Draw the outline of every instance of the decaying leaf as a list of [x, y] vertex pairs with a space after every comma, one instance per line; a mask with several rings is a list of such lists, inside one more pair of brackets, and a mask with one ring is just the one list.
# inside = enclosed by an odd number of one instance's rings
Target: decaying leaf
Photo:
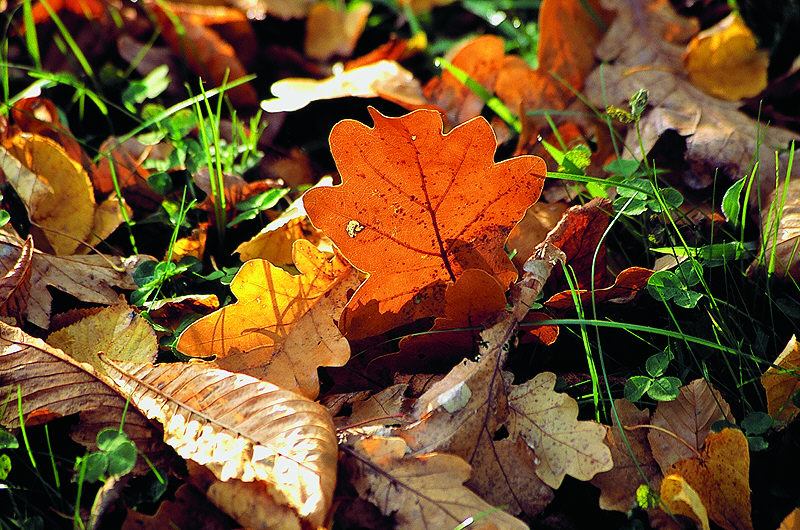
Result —
[[[593, 298], [596, 303], [606, 302], [619, 303], [628, 303], [637, 297], [647, 286], [648, 280], [655, 271], [642, 267], [629, 267], [620, 272], [611, 286], [604, 288], [596, 288], [593, 292], [582, 288], [573, 293], [579, 297], [584, 307], [591, 304]], [[563, 291], [553, 295], [544, 304], [550, 309], [563, 310], [573, 307], [575, 303], [572, 291]]]
[[516, 278], [516, 271], [503, 249], [510, 228], [539, 197], [545, 174], [544, 162], [539, 157], [525, 156], [494, 164], [495, 139], [488, 122], [481, 118], [474, 119], [443, 135], [442, 120], [437, 111], [419, 110], [398, 118], [388, 118], [370, 108], [376, 126], [371, 128], [352, 120], [341, 121], [332, 129], [330, 140], [332, 153], [343, 180], [339, 187], [310, 189], [304, 196], [305, 208], [313, 223], [328, 235], [352, 264], [371, 275], [353, 296], [344, 311], [340, 326], [349, 338], [367, 337], [424, 317], [444, 315], [444, 290], [467, 269], [481, 269], [497, 277], [501, 284], [508, 285]]
[[[351, 471], [351, 479], [359, 493], [377, 505], [384, 515], [394, 514], [398, 529], [437, 529], [454, 527], [471, 517], [476, 517], [470, 528], [484, 528], [523, 529], [528, 527], [523, 522], [502, 511], [491, 511], [492, 506], [462, 484], [470, 477], [470, 466], [461, 458], [449, 454], [433, 453], [416, 456], [406, 455], [407, 444], [400, 438], [369, 437], [355, 441], [348, 452], [347, 464]], [[475, 516], [490, 511], [485, 517]]]
[[[796, 417], [798, 409], [792, 400], [793, 395], [800, 389], [800, 375], [795, 375], [791, 373], [783, 373], [777, 368], [771, 367], [761, 376], [761, 383], [765, 390], [767, 401], [767, 410], [777, 423], [786, 425]], [[795, 336], [793, 335], [782, 352], [775, 360], [773, 364], [785, 370], [792, 371], [800, 371], [800, 347]]]
[[674, 474], [680, 475], [698, 494], [711, 520], [727, 530], [745, 530], [752, 529], [749, 477], [750, 458], [747, 439], [740, 429], [726, 428], [720, 432], [709, 434], [705, 441], [700, 458], [690, 458], [676, 462], [667, 471], [667, 475]]
[[33, 249], [33, 239], [29, 236], [23, 244], [19, 257], [13, 267], [11, 267], [0, 281], [0, 315], [11, 319], [17, 324], [21, 326], [25, 319], [28, 309], [28, 301], [30, 297]]
[[198, 320], [183, 330], [176, 347], [187, 355], [199, 357], [216, 356], [216, 364], [222, 368], [248, 374], [313, 398], [319, 393], [319, 383], [316, 368], [320, 366], [341, 366], [349, 359], [350, 347], [337, 328], [334, 295], [324, 297], [335, 285], [341, 284], [335, 295], [345, 301], [347, 289], [353, 289], [361, 282], [356, 273], [337, 257], [330, 258], [303, 239], [294, 243], [294, 263], [301, 274], [294, 276], [264, 260], [250, 260], [240, 268], [230, 287], [238, 301]]
[[538, 460], [537, 474], [545, 483], [554, 488], [558, 488], [566, 474], [582, 480], [589, 480], [598, 473], [612, 468], [612, 458], [608, 447], [602, 443], [606, 433], [605, 427], [595, 422], [577, 420], [578, 409], [577, 402], [568, 395], [552, 391], [556, 378], [555, 374], [544, 371], [525, 384], [513, 386], [508, 396], [509, 408], [511, 412], [508, 422], [509, 434], [512, 439], [520, 434], [534, 451]]
[[[131, 273], [145, 257], [135, 256], [124, 259], [99, 255], [83, 256], [52, 256], [34, 249], [31, 261], [31, 289], [28, 301], [28, 321], [44, 329], [48, 329], [52, 298], [48, 290], [48, 285], [56, 288], [86, 302], [111, 305], [117, 302], [119, 294], [113, 288], [133, 290], [137, 288], [131, 277]], [[14, 267], [20, 255], [24, 243], [9, 225], [0, 228], [0, 272], [6, 273]]]
[[182, 456], [209, 468], [219, 480], [237, 479], [246, 482], [261, 481], [277, 503], [290, 506], [300, 517], [316, 527], [323, 523], [330, 508], [336, 479], [337, 445], [332, 419], [325, 408], [300, 395], [246, 375], [215, 369], [203, 363], [174, 363], [157, 365], [119, 362], [105, 359], [107, 372], [122, 393], [149, 418], [156, 420], [164, 426], [164, 440]]
[[674, 401], [660, 402], [652, 418], [651, 424], [671, 432], [675, 436], [653, 429], [647, 434], [653, 456], [664, 474], [673, 463], [693, 456], [697, 454], [685, 444], [688, 444], [697, 451], [700, 451], [713, 423], [723, 419], [733, 422], [734, 418], [730, 413], [730, 407], [709, 382], [703, 379], [697, 379], [681, 387], [678, 397]]
[[745, 23], [738, 12], [732, 13], [712, 27], [696, 35], [689, 43], [683, 57], [683, 63], [693, 84], [712, 96], [731, 101], [758, 95], [767, 85], [767, 68], [769, 64], [768, 51], [759, 49], [755, 36]]

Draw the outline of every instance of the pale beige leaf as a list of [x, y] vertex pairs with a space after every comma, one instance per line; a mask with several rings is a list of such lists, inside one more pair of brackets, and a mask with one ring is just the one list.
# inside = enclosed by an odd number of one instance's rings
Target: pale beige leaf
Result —
[[768, 368], [761, 378], [761, 383], [766, 392], [768, 413], [773, 417], [775, 421], [786, 425], [796, 417], [798, 409], [792, 401], [792, 397], [800, 387], [800, 376], [790, 373], [786, 373], [782, 370], [793, 371], [800, 371], [800, 346], [794, 334], [782, 352], [776, 359], [773, 364], [784, 370], [773, 367]]
[[211, 368], [205, 363], [177, 363], [156, 365], [107, 361], [107, 371], [124, 395], [130, 396], [131, 402], [148, 417], [161, 423], [164, 428], [164, 438], [183, 458], [192, 460], [207, 467], [221, 480], [237, 479], [245, 482], [264, 481], [274, 489], [275, 502], [289, 506], [302, 518], [317, 526], [322, 524], [330, 508], [336, 480], [337, 444], [332, 419], [325, 408], [300, 395], [246, 375]]
[[337, 6], [323, 2], [318, 2], [310, 9], [306, 22], [306, 31], [304, 45], [306, 56], [318, 60], [327, 60], [334, 56], [347, 57], [352, 54], [358, 39], [363, 31], [372, 8], [371, 4], [367, 2], [355, 2], [346, 7], [342, 4]]
[[537, 468], [537, 475], [551, 487], [558, 489], [566, 473], [581, 480], [589, 480], [597, 473], [611, 469], [612, 461], [610, 450], [603, 443], [605, 427], [593, 421], [577, 421], [578, 409], [577, 402], [567, 395], [553, 391], [556, 379], [553, 373], [543, 372], [524, 384], [513, 386], [509, 395], [509, 406], [511, 413], [508, 421], [509, 433], [512, 438], [520, 434], [533, 449], [540, 462]]
[[[84, 256], [54, 256], [35, 250], [31, 262], [31, 289], [28, 304], [28, 321], [44, 329], [48, 329], [51, 310], [52, 297], [48, 290], [48, 285], [84, 301], [101, 304], [114, 304], [118, 299], [119, 294], [114, 288], [133, 290], [137, 288], [131, 277], [131, 273], [145, 257], [137, 256], [123, 259], [98, 255]], [[22, 249], [24, 242], [8, 224], [0, 229], [0, 273], [5, 274], [14, 267]]]
[[709, 383], [701, 378], [681, 387], [678, 397], [672, 401], [660, 403], [652, 417], [651, 424], [674, 434], [673, 436], [651, 428], [648, 437], [653, 455], [663, 474], [675, 462], [697, 455], [688, 445], [700, 452], [706, 438], [711, 431], [711, 426], [714, 422], [724, 419], [734, 422], [734, 418], [730, 413], [730, 407], [717, 391]]
[[[625, 430], [626, 441], [622, 436], [619, 425], [615, 417], [613, 427], [608, 427], [604, 442], [610, 449], [614, 467], [609, 471], [598, 473], [590, 482], [602, 490], [598, 503], [601, 509], [628, 512], [634, 504], [638, 486], [646, 483], [640, 469], [644, 474], [652, 486], [661, 474], [652, 456], [645, 429]], [[624, 399], [616, 399], [615, 405], [619, 419], [624, 427], [649, 424], [650, 416], [647, 410], [641, 411], [632, 403]]]
[[764, 267], [771, 263], [777, 276], [797, 281], [800, 277], [800, 179], [795, 175], [792, 179], [779, 185], [768, 197], [767, 202], [770, 206], [761, 209], [763, 257], [760, 262], [756, 260], [749, 271], [759, 266]]
[[[119, 428], [127, 401], [111, 388], [108, 381], [98, 374], [87, 364], [79, 363], [61, 351], [36, 338], [30, 337], [19, 329], [0, 322], [0, 396], [10, 396], [15, 404], [18, 387], [21, 391], [23, 416], [27, 419], [31, 413], [61, 416], [80, 413], [81, 420], [73, 437], [88, 447], [95, 448], [95, 434], [105, 428]], [[140, 451], [147, 455], [157, 465], [164, 465], [170, 452], [161, 440], [161, 434], [155, 430], [147, 419], [136, 410], [128, 410], [125, 417], [124, 430]], [[15, 405], [4, 407], [0, 423], [9, 428], [19, 427], [18, 409]], [[141, 458], [136, 468], [137, 472], [146, 472], [149, 468]]]
[[117, 303], [49, 335], [46, 342], [60, 349], [78, 361], [88, 363], [101, 373], [105, 373], [105, 364], [101, 362], [97, 354], [101, 352], [111, 359], [143, 363], [155, 361], [158, 351], [158, 347], [155, 332], [148, 322], [140, 316], [137, 310], [127, 304], [123, 297]]
[[[470, 477], [471, 467], [462, 459], [453, 455], [436, 453], [412, 456], [406, 454], [407, 447], [403, 439], [372, 437], [357, 440], [346, 451], [349, 455], [345, 463], [350, 470], [351, 481], [362, 496], [375, 503], [384, 515], [394, 515], [397, 529], [436, 529], [453, 528], [468, 518], [476, 516], [491, 509], [491, 505], [462, 484]], [[469, 528], [482, 529], [494, 528], [503, 529], [528, 528], [523, 522], [502, 511], [495, 511], [474, 521]]]

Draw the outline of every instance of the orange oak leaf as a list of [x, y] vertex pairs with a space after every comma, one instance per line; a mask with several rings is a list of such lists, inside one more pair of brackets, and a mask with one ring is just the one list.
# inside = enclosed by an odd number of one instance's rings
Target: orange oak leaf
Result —
[[[316, 367], [321, 366], [342, 366], [349, 358], [349, 345], [336, 326], [336, 298], [345, 300], [347, 288], [354, 289], [360, 282], [353, 270], [336, 257], [332, 259], [304, 239], [294, 243], [294, 262], [301, 274], [294, 276], [264, 260], [250, 260], [242, 266], [231, 284], [231, 291], [239, 301], [202, 318], [186, 328], [179, 338], [177, 349], [188, 355], [203, 357], [215, 355], [219, 368], [248, 374], [315, 399], [319, 390]], [[335, 287], [340, 288], [331, 296], [325, 296]]]
[[422, 109], [398, 118], [389, 118], [370, 108], [375, 124], [373, 128], [349, 119], [335, 125], [330, 136], [331, 151], [342, 178], [341, 186], [310, 189], [304, 196], [305, 208], [313, 224], [326, 233], [355, 267], [371, 274], [346, 305], [339, 326], [350, 339], [372, 336], [423, 317], [444, 315], [444, 290], [467, 269], [483, 269], [507, 286], [518, 276], [503, 247], [511, 228], [540, 196], [546, 171], [543, 159], [527, 155], [498, 163], [493, 161], [496, 142], [489, 123], [482, 118], [475, 118], [445, 134], [439, 112]]
[[723, 528], [730, 530], [745, 530], [752, 529], [749, 478], [750, 459], [747, 439], [739, 429], [727, 428], [720, 432], [709, 434], [699, 458], [688, 458], [675, 463], [668, 470], [668, 474], [679, 474], [697, 492], [708, 513], [709, 518]]

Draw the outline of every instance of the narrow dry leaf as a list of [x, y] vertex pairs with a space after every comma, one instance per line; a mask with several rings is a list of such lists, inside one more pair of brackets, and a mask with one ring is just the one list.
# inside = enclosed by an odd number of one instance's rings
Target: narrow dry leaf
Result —
[[650, 269], [639, 267], [630, 267], [621, 271], [615, 279], [613, 285], [605, 288], [597, 288], [593, 291], [582, 289], [575, 291], [566, 290], [555, 294], [548, 299], [544, 304], [548, 308], [556, 310], [566, 310], [575, 306], [574, 295], [579, 297], [584, 307], [591, 304], [593, 299], [596, 303], [608, 302], [622, 304], [632, 301], [646, 288], [650, 277], [655, 272]]
[[30, 297], [33, 249], [33, 239], [29, 236], [23, 245], [18, 259], [14, 265], [0, 281], [0, 316], [11, 318], [19, 327], [23, 325], [28, 310], [28, 301]]
[[[319, 391], [318, 366], [343, 366], [350, 356], [349, 344], [342, 336], [337, 326], [337, 300], [347, 300], [347, 290], [356, 288], [360, 283], [357, 273], [337, 257], [330, 258], [304, 239], [294, 243], [294, 263], [301, 274], [294, 276], [264, 260], [250, 260], [242, 266], [231, 284], [231, 290], [237, 301], [193, 323], [182, 332], [176, 346], [183, 354], [198, 357], [216, 356], [216, 364], [222, 368], [249, 374], [315, 399]], [[337, 292], [324, 296], [336, 286]]]
[[[798, 409], [792, 400], [793, 395], [800, 389], [800, 376], [789, 373], [784, 373], [777, 368], [771, 367], [761, 376], [761, 383], [765, 390], [767, 401], [767, 410], [776, 422], [786, 425], [792, 421], [797, 415]], [[782, 352], [775, 360], [773, 364], [785, 370], [799, 372], [800, 368], [800, 346], [794, 334]]]
[[[401, 438], [386, 438], [373, 437], [357, 440], [348, 448], [346, 464], [350, 470], [351, 481], [362, 496], [375, 503], [384, 515], [394, 515], [397, 529], [438, 529], [455, 527], [469, 518], [476, 518], [469, 528], [483, 529], [498, 528], [506, 529], [528, 528], [523, 522], [502, 511], [491, 511], [492, 506], [462, 484], [470, 477], [471, 468], [464, 460], [454, 455], [435, 453], [412, 456], [406, 455], [407, 445]], [[484, 512], [490, 512], [485, 517], [475, 517]]]
[[129, 396], [132, 403], [148, 417], [161, 423], [164, 428], [164, 440], [175, 449], [181, 457], [192, 460], [210, 469], [220, 481], [238, 479], [245, 482], [262, 481], [266, 483], [276, 503], [290, 506], [300, 517], [316, 527], [324, 522], [330, 508], [336, 479], [337, 445], [332, 419], [325, 408], [300, 395], [248, 376], [209, 367], [206, 363], [178, 363], [153, 365], [121, 362], [105, 359], [109, 375], [123, 394]]
[[[124, 259], [99, 255], [57, 257], [34, 250], [31, 262], [31, 289], [28, 304], [28, 321], [46, 330], [49, 326], [52, 297], [48, 290], [49, 285], [86, 302], [111, 305], [117, 302], [119, 294], [114, 288], [133, 290], [137, 288], [130, 275], [142, 260], [152, 258], [141, 256], [134, 256]], [[8, 224], [0, 229], [0, 273], [6, 273], [14, 267], [19, 256], [24, 243]]]
[[675, 463], [667, 471], [667, 475], [676, 474], [680, 476], [697, 492], [711, 520], [727, 530], [752, 530], [749, 478], [750, 458], [747, 439], [740, 429], [726, 428], [720, 432], [708, 434], [700, 458], [689, 458]]
[[558, 489], [566, 473], [580, 480], [589, 480], [598, 473], [612, 469], [612, 458], [609, 448], [602, 443], [606, 433], [604, 426], [592, 421], [577, 421], [578, 409], [577, 402], [566, 394], [552, 391], [556, 380], [555, 374], [544, 371], [525, 384], [512, 386], [508, 398], [510, 413], [507, 423], [510, 437], [522, 436], [534, 451], [538, 459], [537, 474], [545, 483]]
[[147, 321], [140, 316], [137, 310], [129, 306], [122, 297], [117, 303], [83, 319], [76, 323], [50, 334], [47, 339], [48, 344], [61, 349], [77, 361], [88, 363], [100, 373], [105, 373], [105, 366], [96, 355], [101, 352], [114, 360], [144, 363], [155, 361], [158, 351], [158, 345], [154, 330]]
[[36, 243], [39, 248], [51, 246], [56, 255], [72, 255], [82, 242], [88, 239], [94, 223], [95, 205], [92, 185], [86, 172], [80, 164], [69, 157], [62, 147], [49, 138], [23, 133], [12, 138], [0, 148], [0, 164], [8, 182], [12, 185], [25, 205], [31, 220], [42, 228], [46, 240]]
[[702, 530], [710, 530], [707, 511], [699, 495], [688, 483], [684, 478], [677, 474], [673, 474], [665, 477], [662, 482], [660, 490], [661, 499], [674, 514], [686, 516], [696, 522]]
[[[110, 387], [110, 383], [86, 364], [79, 363], [61, 351], [36, 338], [30, 337], [19, 329], [0, 322], [0, 394], [5, 400], [7, 395], [15, 400], [18, 387], [22, 398], [22, 413], [28, 425], [30, 416], [44, 414], [51, 418], [80, 413], [80, 421], [76, 427], [72, 437], [89, 448], [96, 448], [96, 433], [105, 428], [119, 428], [127, 401]], [[125, 416], [124, 431], [139, 450], [146, 454], [155, 465], [161, 466], [168, 465], [171, 452], [164, 444], [161, 436], [144, 416], [135, 410], [128, 410]], [[4, 407], [0, 423], [9, 428], [19, 427], [19, 417], [16, 405]], [[150, 468], [141, 458], [134, 471], [145, 474]]]
[[683, 63], [693, 84], [712, 96], [731, 101], [758, 95], [767, 85], [767, 70], [769, 63], [769, 55], [767, 50], [759, 50], [756, 38], [737, 11], [735, 11], [710, 28], [700, 33], [691, 40], [683, 57]]
[[335, 6], [324, 2], [317, 2], [310, 8], [306, 21], [306, 29], [304, 45], [305, 53], [308, 57], [317, 60], [327, 60], [334, 56], [349, 57], [352, 53], [358, 39], [363, 31], [372, 8], [371, 4], [367, 2], [355, 2], [346, 7], [339, 5]]
[[[314, 101], [347, 97], [360, 97], [367, 98], [387, 96], [389, 100], [408, 107], [415, 108], [426, 106], [428, 102], [422, 94], [422, 88], [412, 74], [395, 61], [381, 60], [381, 61], [342, 72], [322, 80], [303, 78], [285, 78], [271, 85], [271, 92], [275, 97], [261, 102], [261, 108], [267, 112], [288, 112], [300, 109]], [[403, 99], [391, 96], [402, 87]]]
[[734, 418], [730, 413], [730, 407], [709, 382], [703, 379], [697, 379], [679, 388], [679, 396], [674, 401], [660, 402], [652, 418], [651, 424], [671, 432], [674, 436], [653, 429], [647, 434], [653, 456], [664, 474], [671, 465], [680, 460], [693, 457], [696, 453], [685, 444], [700, 451], [713, 423], [723, 419], [733, 422]]
[[[651, 485], [655, 483], [660, 474], [658, 467], [651, 454], [646, 432], [642, 429], [625, 431], [628, 446], [620, 433], [620, 428], [615, 416], [613, 427], [608, 427], [604, 442], [610, 449], [613, 462], [613, 466], [611, 470], [597, 474], [590, 482], [602, 490], [598, 503], [601, 509], [628, 512], [635, 503], [637, 486], [646, 483], [639, 470], [644, 473]], [[624, 399], [618, 399], [614, 402], [622, 428], [649, 424], [650, 416], [648, 409], [641, 411], [632, 403]]]

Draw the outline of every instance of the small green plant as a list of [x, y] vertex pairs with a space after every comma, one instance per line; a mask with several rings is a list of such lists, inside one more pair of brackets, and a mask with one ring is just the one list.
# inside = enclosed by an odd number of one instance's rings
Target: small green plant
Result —
[[701, 282], [702, 266], [698, 261], [686, 260], [679, 264], [674, 271], [658, 271], [649, 278], [647, 286], [648, 292], [655, 298], [666, 302], [671, 300], [681, 308], [694, 308], [704, 294], [691, 289]]
[[82, 472], [83, 479], [89, 482], [93, 482], [127, 474], [134, 468], [137, 457], [137, 451], [134, 443], [130, 441], [125, 433], [115, 428], [108, 428], [99, 432], [96, 438], [98, 451], [92, 452], [83, 457], [79, 457], [75, 463], [75, 470]]
[[638, 401], [645, 393], [651, 398], [657, 401], [672, 401], [679, 395], [679, 388], [682, 384], [679, 378], [671, 376], [664, 376], [669, 364], [673, 357], [671, 353], [667, 350], [651, 356], [646, 360], [645, 367], [648, 376], [634, 376], [629, 378], [624, 387], [625, 398], [632, 402]]

